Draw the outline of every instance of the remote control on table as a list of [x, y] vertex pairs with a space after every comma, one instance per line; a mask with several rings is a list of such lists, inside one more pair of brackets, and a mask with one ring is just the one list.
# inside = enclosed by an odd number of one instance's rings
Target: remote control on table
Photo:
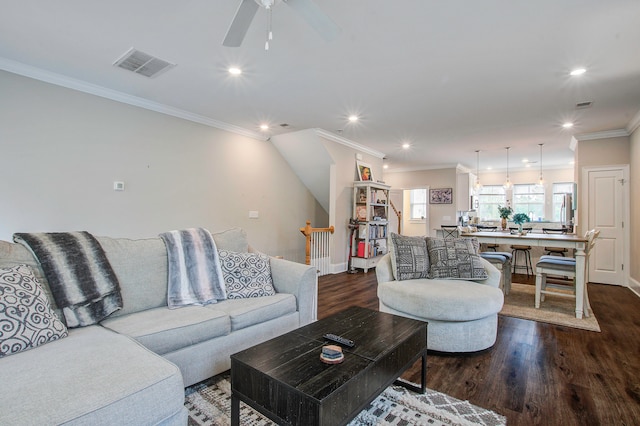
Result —
[[328, 340], [341, 344], [348, 347], [352, 347], [355, 345], [353, 341], [337, 335], [333, 334], [325, 334], [323, 337]]

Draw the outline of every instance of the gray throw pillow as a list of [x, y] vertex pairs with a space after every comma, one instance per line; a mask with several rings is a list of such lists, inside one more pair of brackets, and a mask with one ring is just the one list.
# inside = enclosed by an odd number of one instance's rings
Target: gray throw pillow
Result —
[[256, 253], [242, 253], [225, 250], [218, 250], [219, 254], [222, 272], [226, 288], [227, 299], [236, 299], [267, 296], [276, 294], [272, 279], [269, 257], [267, 255]]
[[425, 237], [415, 237], [403, 236], [395, 233], [391, 233], [391, 250], [392, 270], [395, 279], [399, 281], [429, 277], [429, 266], [430, 262], [427, 250]]
[[453, 239], [431, 238], [427, 238], [427, 246], [431, 264], [430, 269], [430, 278], [435, 279], [483, 280], [489, 277], [483, 263], [478, 253], [479, 243], [476, 238], [459, 238]]
[[66, 327], [58, 318], [53, 311], [39, 283], [27, 265], [18, 265], [13, 267], [0, 269], [0, 358], [6, 356], [30, 349], [67, 336], [68, 332]]

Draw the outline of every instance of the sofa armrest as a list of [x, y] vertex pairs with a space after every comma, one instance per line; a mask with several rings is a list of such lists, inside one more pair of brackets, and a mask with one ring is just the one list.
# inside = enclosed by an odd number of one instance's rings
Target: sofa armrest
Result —
[[318, 287], [317, 272], [315, 268], [311, 266], [276, 258], [271, 257], [270, 262], [272, 277], [274, 286], [277, 292], [293, 294], [296, 298], [297, 308], [300, 315], [300, 326], [308, 324], [317, 320], [317, 297]]
[[376, 272], [377, 282], [379, 283], [393, 281], [395, 280], [393, 276], [392, 269], [391, 257], [389, 253], [387, 253], [380, 259], [376, 265]]
[[488, 278], [484, 280], [476, 281], [481, 284], [487, 285], [498, 288], [500, 287], [501, 273], [496, 267], [487, 260], [481, 257], [480, 258], [483, 263], [488, 275]]

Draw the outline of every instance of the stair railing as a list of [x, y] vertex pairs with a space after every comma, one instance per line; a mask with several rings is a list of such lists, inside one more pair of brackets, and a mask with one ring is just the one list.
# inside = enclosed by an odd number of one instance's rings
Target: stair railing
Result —
[[305, 258], [305, 264], [315, 266], [319, 275], [325, 275], [330, 273], [330, 235], [334, 233], [334, 225], [326, 228], [313, 228], [310, 221], [306, 221], [306, 227], [300, 228], [300, 232], [306, 237]]

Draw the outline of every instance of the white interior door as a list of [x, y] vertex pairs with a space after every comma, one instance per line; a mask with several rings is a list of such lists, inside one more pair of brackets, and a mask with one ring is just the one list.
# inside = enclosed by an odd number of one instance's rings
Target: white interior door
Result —
[[625, 238], [624, 228], [625, 210], [627, 203], [624, 190], [625, 180], [624, 169], [620, 168], [601, 169], [585, 169], [587, 188], [588, 193], [587, 197], [588, 215], [587, 219], [588, 229], [595, 229], [601, 231], [594, 248], [589, 258], [589, 282], [623, 285], [624, 271], [623, 273]]

